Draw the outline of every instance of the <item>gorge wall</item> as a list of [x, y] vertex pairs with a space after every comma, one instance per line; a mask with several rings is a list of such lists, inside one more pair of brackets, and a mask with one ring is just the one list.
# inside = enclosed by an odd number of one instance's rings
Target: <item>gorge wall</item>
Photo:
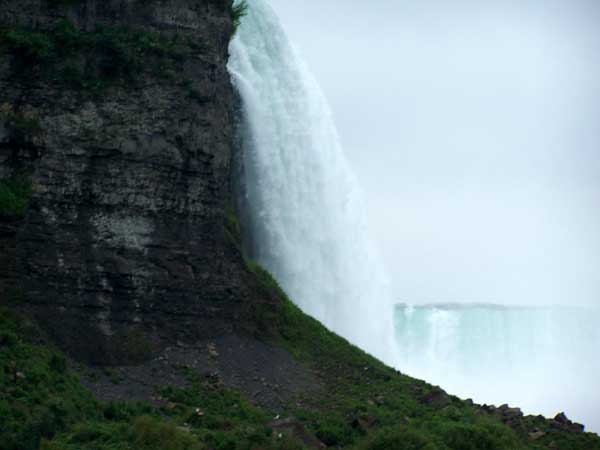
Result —
[[236, 100], [226, 69], [228, 45], [234, 28], [230, 0], [3, 0], [0, 4], [0, 180], [26, 180], [32, 193], [23, 215], [4, 213], [0, 221], [0, 283], [4, 297], [17, 296], [60, 346], [89, 363], [112, 364], [136, 361], [170, 343], [229, 333], [244, 324], [243, 317], [259, 300], [235, 240], [235, 222], [231, 212], [231, 174]]

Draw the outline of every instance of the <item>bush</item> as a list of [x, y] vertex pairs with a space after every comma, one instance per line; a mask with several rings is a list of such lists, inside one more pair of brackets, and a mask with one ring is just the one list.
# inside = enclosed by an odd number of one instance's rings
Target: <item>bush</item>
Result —
[[18, 29], [9, 31], [0, 36], [1, 40], [7, 45], [10, 52], [16, 57], [30, 63], [38, 63], [46, 61], [50, 58], [55, 50], [53, 42], [47, 34]]
[[78, 424], [68, 433], [55, 440], [43, 442], [40, 450], [79, 450], [83, 449], [106, 450], [205, 450], [206, 446], [190, 433], [177, 428], [174, 424], [165, 422], [150, 416], [141, 416], [130, 422], [107, 423], [103, 422], [88, 422]]
[[232, 10], [233, 26], [234, 30], [232, 35], [235, 36], [243, 18], [247, 15], [248, 11], [248, 5], [246, 0], [241, 0], [234, 4]]
[[326, 446], [336, 446], [348, 444], [353, 440], [353, 431], [350, 426], [341, 419], [330, 417], [332, 418], [327, 418], [320, 422], [317, 427], [316, 435]]
[[496, 424], [482, 424], [474, 425], [459, 423], [452, 423], [445, 422], [439, 426], [440, 435], [445, 445], [451, 449], [456, 450], [497, 450], [518, 448], [516, 437], [512, 431], [507, 427]]
[[207, 448], [189, 433], [178, 429], [172, 424], [159, 421], [149, 416], [143, 416], [138, 418], [134, 421], [131, 433], [131, 440], [136, 450], [203, 450]]
[[[159, 33], [126, 27], [100, 27], [90, 32], [80, 30], [68, 21], [64, 20], [51, 29], [39, 31], [25, 28], [0, 29], [0, 47], [4, 47], [12, 57], [14, 75], [20, 78], [41, 78], [45, 81], [80, 89], [95, 91], [103, 89], [118, 82], [132, 82], [144, 73], [151, 73], [158, 76], [171, 79], [178, 76], [177, 65], [195, 52], [193, 41], [176, 36], [167, 37]], [[71, 0], [60, 0], [61, 4]]]
[[11, 347], [15, 346], [18, 342], [18, 338], [16, 334], [11, 331], [7, 330], [0, 330], [0, 347], [2, 346]]
[[394, 428], [384, 428], [376, 433], [359, 447], [359, 450], [438, 450], [438, 448], [423, 434], [415, 430]]
[[24, 217], [29, 201], [32, 192], [31, 183], [23, 177], [13, 177], [11, 179], [0, 181], [0, 214], [9, 216]]
[[63, 355], [47, 347], [29, 343], [30, 323], [5, 308], [0, 308], [0, 339], [5, 345], [0, 345], [0, 449], [5, 450], [37, 450], [42, 439], [49, 439], [68, 428], [72, 424], [87, 417], [95, 417], [98, 405], [91, 395], [79, 383], [78, 379], [66, 371], [66, 359]]

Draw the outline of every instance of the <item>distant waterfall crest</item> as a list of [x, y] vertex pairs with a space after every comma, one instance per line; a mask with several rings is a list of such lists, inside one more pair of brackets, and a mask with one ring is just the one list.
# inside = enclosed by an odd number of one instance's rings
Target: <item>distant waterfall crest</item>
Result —
[[595, 431], [600, 431], [598, 378], [600, 380], [600, 329], [598, 325], [600, 314], [598, 310], [572, 307], [516, 307], [492, 305], [402, 305], [396, 307], [395, 315], [397, 340], [399, 349], [398, 364], [406, 373], [440, 385], [454, 394], [464, 397], [473, 397], [477, 402], [497, 404], [508, 403], [521, 407], [525, 412], [535, 414], [541, 413], [551, 417], [564, 410], [570, 418], [582, 422]]
[[234, 84], [242, 96], [243, 110], [244, 184], [241, 189], [247, 209], [245, 213], [253, 242], [252, 256], [273, 274], [292, 298], [303, 310], [364, 349], [390, 362], [394, 343], [393, 335], [392, 304], [387, 281], [381, 264], [367, 236], [361, 192], [341, 148], [328, 105], [318, 85], [290, 43], [273, 10], [264, 0], [251, 0], [248, 13], [231, 44], [229, 68]]

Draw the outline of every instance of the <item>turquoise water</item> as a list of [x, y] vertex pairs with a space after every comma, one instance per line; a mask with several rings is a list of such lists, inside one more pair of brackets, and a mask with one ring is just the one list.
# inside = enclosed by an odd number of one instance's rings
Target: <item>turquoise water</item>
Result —
[[501, 404], [506, 403], [520, 407], [527, 413], [553, 416], [563, 410], [571, 419], [584, 423], [588, 430], [600, 432], [600, 312], [593, 309], [561, 307], [506, 307], [490, 305], [429, 305], [413, 306], [402, 304], [395, 307], [395, 331], [400, 354], [398, 366], [403, 372], [439, 385], [451, 393], [483, 403]]
[[229, 72], [242, 100], [242, 148], [239, 156], [244, 175], [238, 187], [246, 232], [251, 236], [247, 250], [249, 256], [271, 272], [297, 305], [331, 329], [362, 348], [387, 362], [394, 362], [394, 324], [389, 312], [393, 305], [393, 299], [381, 260], [367, 233], [365, 208], [360, 188], [343, 151], [327, 102], [317, 82], [295, 50], [275, 12], [266, 0], [253, 0], [230, 48]]

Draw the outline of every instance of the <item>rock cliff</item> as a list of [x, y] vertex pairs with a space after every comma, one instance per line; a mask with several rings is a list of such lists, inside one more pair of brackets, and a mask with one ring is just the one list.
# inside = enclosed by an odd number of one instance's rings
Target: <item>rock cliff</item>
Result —
[[231, 181], [235, 98], [226, 69], [229, 41], [233, 31], [232, 3], [227, 0], [3, 0], [0, 9], [0, 180], [24, 180], [32, 186], [27, 208], [21, 215], [4, 212], [0, 222], [1, 286], [6, 292], [23, 299], [27, 307], [56, 341], [73, 355], [90, 363], [113, 364], [145, 359], [169, 343], [227, 334], [240, 325], [254, 291], [231, 228]]

